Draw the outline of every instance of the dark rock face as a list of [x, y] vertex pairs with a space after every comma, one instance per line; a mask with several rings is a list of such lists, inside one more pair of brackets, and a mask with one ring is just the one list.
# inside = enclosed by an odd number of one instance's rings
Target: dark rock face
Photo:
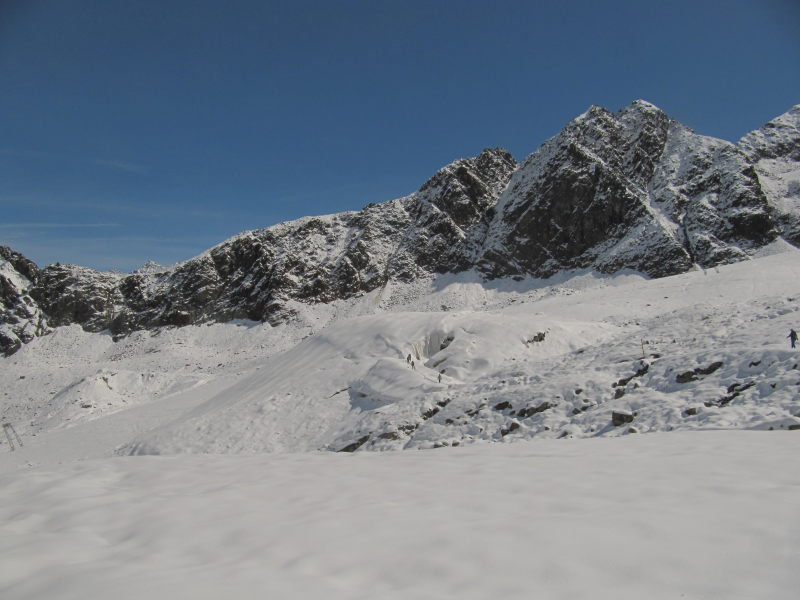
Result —
[[37, 266], [27, 258], [5, 246], [0, 246], [0, 354], [8, 355], [18, 350], [22, 344], [28, 342], [38, 335], [45, 333], [48, 329], [45, 317], [29, 294], [29, 289], [39, 278], [40, 272]]
[[36, 264], [19, 253], [14, 251], [8, 247], [0, 245], [0, 260], [7, 261], [14, 270], [31, 282], [35, 282], [39, 274], [39, 269]]
[[[628, 268], [656, 277], [684, 272], [694, 265], [709, 266], [745, 259], [749, 251], [772, 241], [779, 235], [770, 207], [745, 153], [730, 143], [700, 136], [667, 118], [661, 110], [639, 100], [616, 114], [593, 106], [522, 163], [499, 200], [484, 254], [483, 270], [490, 276], [526, 273], [545, 278], [563, 269], [592, 268], [608, 273]], [[504, 267], [492, 272], [494, 263]]]
[[114, 297], [121, 275], [112, 273], [103, 273], [88, 268], [71, 265], [51, 265], [40, 271], [39, 276], [31, 291], [31, 295], [48, 316], [51, 325], [58, 326], [79, 323], [90, 331], [100, 331], [106, 328], [113, 313]]
[[745, 155], [751, 164], [773, 211], [774, 216], [781, 234], [786, 240], [796, 245], [800, 244], [800, 105], [796, 105], [792, 109], [742, 138], [737, 146]]
[[699, 136], [677, 123], [672, 125], [662, 160], [651, 183], [652, 197], [658, 210], [679, 227], [679, 237], [695, 263], [705, 267], [734, 262], [746, 258], [749, 251], [773, 241], [778, 235], [771, 208], [762, 189], [757, 175], [742, 151], [731, 143]]
[[460, 159], [436, 172], [415, 194], [352, 212], [306, 218], [239, 235], [172, 269], [149, 267], [127, 275], [57, 264], [42, 269], [12, 250], [0, 247], [0, 299], [0, 351], [8, 353], [47, 327], [44, 314], [51, 325], [79, 324], [91, 331], [109, 329], [117, 335], [144, 328], [244, 318], [279, 323], [293, 317], [293, 302], [318, 303], [356, 296], [385, 286], [390, 280], [403, 281], [475, 268], [486, 278], [530, 275], [544, 278], [563, 270], [591, 268], [606, 273], [630, 268], [657, 277], [748, 258], [753, 251], [781, 235], [794, 243], [800, 243], [800, 181], [793, 181], [800, 166], [800, 105], [742, 140], [738, 145], [697, 135], [646, 102], [637, 101], [616, 114], [593, 106], [519, 165], [507, 151], [488, 148], [474, 158]]

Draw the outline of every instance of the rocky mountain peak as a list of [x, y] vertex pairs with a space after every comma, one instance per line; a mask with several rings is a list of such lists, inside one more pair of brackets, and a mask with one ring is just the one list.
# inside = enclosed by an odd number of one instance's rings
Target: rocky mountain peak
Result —
[[280, 323], [293, 317], [293, 303], [325, 303], [382, 289], [391, 281], [403, 282], [476, 268], [485, 277], [548, 277], [563, 270], [592, 269], [608, 274], [627, 268], [655, 277], [741, 260], [780, 235], [796, 244], [800, 243], [800, 105], [744, 138], [738, 145], [693, 133], [649, 102], [639, 99], [616, 113], [593, 105], [519, 164], [502, 148], [487, 148], [475, 157], [459, 159], [438, 170], [416, 193], [356, 211], [301, 219], [239, 234], [193, 259], [167, 268], [149, 264], [131, 274], [103, 273], [72, 265], [53, 265], [41, 270], [19, 254], [0, 246], [0, 290], [2, 301], [0, 351], [10, 352], [48, 326], [78, 323], [90, 330], [123, 334], [137, 329], [243, 318]]
[[746, 135], [740, 140], [738, 145], [747, 155], [750, 160], [754, 162], [763, 159], [786, 159], [796, 162], [800, 161], [800, 103], [785, 113], [770, 121], [760, 128]]
[[738, 148], [747, 158], [756, 173], [760, 186], [768, 200], [780, 233], [786, 239], [796, 245], [800, 244], [800, 104], [791, 109], [758, 129], [744, 136], [738, 143]]
[[14, 269], [18, 274], [24, 277], [31, 283], [35, 283], [39, 275], [39, 268], [35, 263], [18, 252], [13, 250], [7, 246], [0, 245], [0, 260], [6, 261], [10, 267]]
[[477, 157], [460, 159], [439, 170], [436, 174], [423, 184], [415, 196], [421, 202], [428, 202], [447, 215], [459, 229], [465, 230], [480, 221], [487, 209], [495, 203], [499, 194], [505, 186], [517, 165], [516, 161], [509, 152], [501, 148], [483, 150]]
[[19, 253], [6, 246], [0, 246], [0, 354], [11, 354], [20, 348], [22, 344], [31, 341], [36, 335], [40, 335], [48, 330], [46, 318], [29, 294], [30, 288], [40, 279], [40, 271], [36, 264]]

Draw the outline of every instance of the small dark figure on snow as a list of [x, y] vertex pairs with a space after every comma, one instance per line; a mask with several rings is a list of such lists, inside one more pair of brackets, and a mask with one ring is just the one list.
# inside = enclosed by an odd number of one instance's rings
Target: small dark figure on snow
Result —
[[409, 353], [407, 357], [407, 363], [410, 364], [411, 364], [412, 360], [411, 354]]
[[438, 376], [438, 382], [441, 383], [442, 377], [441, 373], [439, 373]]
[[415, 362], [412, 360], [411, 359], [410, 366], [411, 364], [411, 369], [414, 370], [415, 370]]
[[791, 348], [795, 348], [796, 347], [796, 343], [798, 339], [798, 335], [796, 331], [794, 329], [790, 329], [790, 334], [786, 337], [790, 338]]

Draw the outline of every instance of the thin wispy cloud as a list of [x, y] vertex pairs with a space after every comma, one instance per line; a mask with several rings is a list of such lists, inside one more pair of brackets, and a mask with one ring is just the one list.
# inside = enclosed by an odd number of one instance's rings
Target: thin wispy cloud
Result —
[[36, 158], [40, 159], [63, 158], [73, 158], [64, 156], [60, 157], [51, 153], [37, 151], [21, 150], [17, 150], [6, 148], [0, 148], [0, 155], [24, 158]]
[[117, 170], [126, 172], [146, 175], [150, 172], [150, 168], [146, 166], [141, 165], [124, 161], [105, 159], [94, 159], [90, 161], [97, 165], [110, 168]]
[[121, 225], [117, 223], [58, 223], [36, 222], [28, 222], [26, 223], [0, 223], [0, 229], [13, 229], [36, 228], [105, 228], [120, 227]]
[[0, 148], [0, 155], [42, 160], [52, 160], [84, 163], [124, 172], [145, 175], [149, 174], [150, 170], [149, 166], [127, 161], [110, 158], [86, 157], [75, 156], [64, 154], [43, 151], [31, 150], [22, 150], [7, 148]]
[[123, 236], [111, 238], [107, 237], [87, 239], [78, 239], [61, 236], [41, 238], [37, 236], [17, 238], [12, 247], [40, 265], [52, 264], [57, 261], [63, 264], [76, 264], [102, 270], [119, 270], [128, 272], [140, 267], [150, 260], [154, 260], [160, 264], [168, 265], [189, 259], [202, 251], [201, 245], [187, 240], [162, 238], [150, 236]]
[[233, 214], [245, 215], [249, 212], [239, 209], [219, 210], [167, 205], [162, 202], [156, 206], [140, 203], [127, 203], [116, 200], [112, 202], [98, 202], [76, 201], [50, 197], [41, 197], [37, 195], [0, 195], [0, 206], [18, 206], [22, 203], [28, 207], [80, 210], [82, 209], [102, 212], [111, 218], [122, 215], [151, 217], [156, 214], [163, 218], [176, 217], [186, 218], [191, 217], [199, 219], [215, 219]]

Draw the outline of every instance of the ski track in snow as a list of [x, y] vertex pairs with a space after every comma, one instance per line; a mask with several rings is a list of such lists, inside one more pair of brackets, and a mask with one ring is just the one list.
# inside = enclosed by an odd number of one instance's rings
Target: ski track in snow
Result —
[[[797, 324], [800, 301], [800, 254], [777, 244], [752, 261], [650, 281], [632, 272], [607, 278], [583, 272], [542, 280], [480, 282], [474, 274], [449, 275], [408, 285], [396, 282], [359, 299], [312, 306], [295, 303], [298, 319], [280, 327], [244, 322], [138, 332], [120, 340], [68, 326], [33, 341], [0, 363], [0, 419], [18, 431], [24, 446], [11, 452], [6, 438], [0, 441], [0, 597], [5, 599], [123, 597], [448, 598], [794, 598], [790, 562], [800, 549], [798, 441], [800, 420], [800, 357], [785, 337]], [[355, 455], [324, 452], [361, 442]], [[613, 426], [612, 413], [629, 421]]]

